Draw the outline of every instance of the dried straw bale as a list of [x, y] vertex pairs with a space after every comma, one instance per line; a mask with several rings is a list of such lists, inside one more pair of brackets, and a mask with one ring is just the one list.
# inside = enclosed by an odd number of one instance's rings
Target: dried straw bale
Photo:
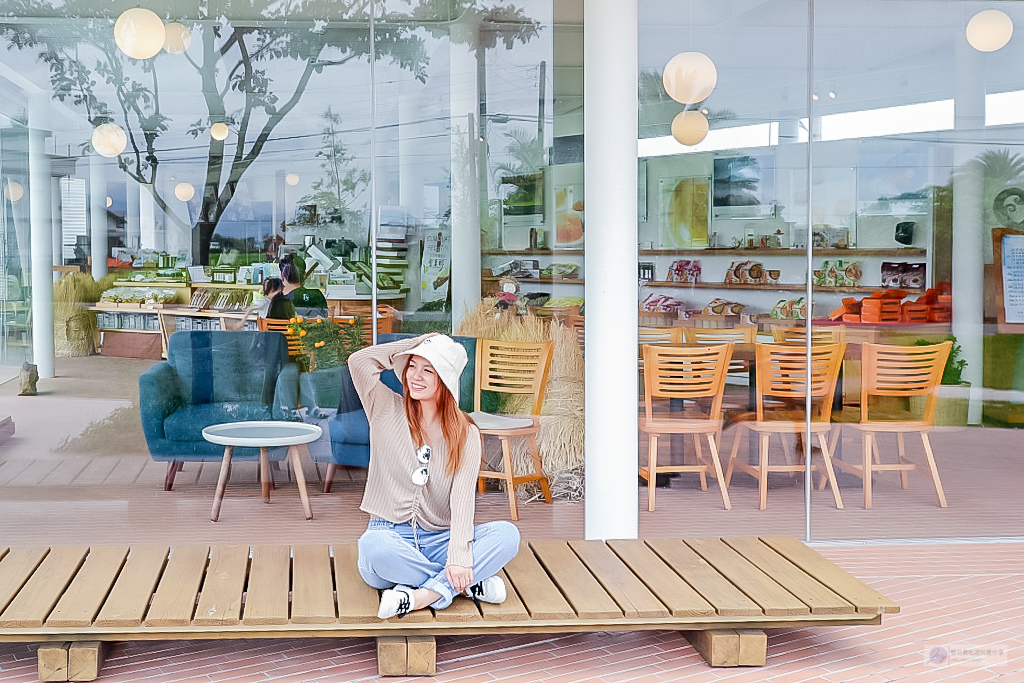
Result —
[[[576, 498], [578, 487], [567, 473], [576, 472], [576, 477], [580, 482], [584, 458], [584, 362], [573, 331], [557, 323], [549, 323], [531, 315], [519, 316], [511, 311], [497, 311], [494, 299], [485, 299], [473, 310], [467, 312], [456, 334], [510, 342], [529, 342], [554, 341], [554, 349], [541, 414], [539, 444], [543, 468], [552, 483], [562, 481], [561, 485], [554, 487], [554, 496]], [[514, 466], [518, 474], [533, 471], [532, 459], [525, 441], [520, 439], [512, 443]], [[529, 413], [531, 400], [529, 396], [508, 396], [501, 400], [501, 411], [510, 414]], [[521, 486], [518, 493], [528, 497], [536, 494], [536, 486]]]

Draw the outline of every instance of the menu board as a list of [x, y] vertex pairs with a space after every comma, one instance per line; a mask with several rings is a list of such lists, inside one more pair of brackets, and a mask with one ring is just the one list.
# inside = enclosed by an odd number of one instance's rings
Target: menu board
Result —
[[1007, 228], [997, 228], [992, 231], [997, 310], [997, 327], [1000, 332], [1015, 333], [1024, 332], [1024, 232]]

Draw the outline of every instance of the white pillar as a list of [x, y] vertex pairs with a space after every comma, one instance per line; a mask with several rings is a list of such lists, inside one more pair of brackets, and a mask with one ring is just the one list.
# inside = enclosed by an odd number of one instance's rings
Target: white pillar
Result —
[[126, 178], [126, 247], [131, 250], [136, 250], [140, 248], [141, 230], [140, 207], [140, 193], [141, 189], [137, 182], [130, 178]]
[[[63, 242], [60, 181], [60, 177], [51, 177], [51, 187], [50, 191], [51, 201], [51, 240], [52, 266], [63, 266]], [[53, 271], [52, 278], [54, 283], [60, 279], [62, 272]]]
[[[983, 184], [980, 173], [955, 173], [953, 182], [952, 279], [954, 296], [953, 305], [952, 332], [963, 348], [963, 357], [968, 363], [962, 378], [972, 384], [968, 421], [972, 424], [980, 424], [982, 408], [983, 351], [984, 257], [983, 240], [988, 233], [983, 228]], [[969, 46], [964, 35], [959, 35], [956, 46], [955, 117], [954, 125], [961, 137], [975, 137], [985, 130], [985, 81], [981, 54]], [[965, 143], [954, 143], [954, 166], [959, 171], [982, 150], [977, 146]]]
[[45, 150], [45, 140], [48, 135], [46, 115], [49, 107], [47, 93], [32, 93], [30, 102], [29, 165], [30, 187], [30, 217], [31, 231], [30, 242], [32, 269], [32, 323], [33, 357], [40, 378], [54, 378], [53, 280], [52, 275], [53, 255], [53, 230], [51, 196], [51, 166], [50, 159]]
[[473, 46], [476, 42], [476, 27], [461, 22], [452, 26], [451, 33], [450, 81], [451, 151], [451, 292], [453, 329], [457, 329], [463, 318], [466, 310], [473, 310], [481, 298], [481, 249], [479, 183], [475, 153], [478, 149], [476, 111], [478, 106], [477, 69]]
[[585, 535], [587, 539], [636, 538], [638, 531], [638, 449], [636, 413], [638, 297], [637, 272], [637, 225], [638, 113], [637, 0], [584, 0], [584, 110], [585, 198], [587, 205], [586, 271], [590, 274], [585, 283], [586, 316]]
[[90, 215], [91, 273], [94, 279], [98, 281], [107, 274], [107, 257], [108, 253], [107, 244], [108, 224], [106, 203], [107, 191], [103, 157], [93, 151], [89, 157]]

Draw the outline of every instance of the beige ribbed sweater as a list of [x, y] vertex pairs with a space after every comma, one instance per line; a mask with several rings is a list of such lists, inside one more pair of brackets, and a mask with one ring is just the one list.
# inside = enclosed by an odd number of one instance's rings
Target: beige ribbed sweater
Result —
[[475, 426], [471, 426], [458, 471], [452, 477], [446, 473], [447, 447], [439, 428], [426, 436], [432, 450], [427, 484], [419, 487], [411, 481], [412, 472], [421, 465], [415, 454], [420, 444], [414, 444], [404, 409], [403, 398], [380, 381], [380, 373], [394, 367], [393, 356], [420, 344], [423, 336], [365, 348], [353, 354], [348, 361], [351, 376], [368, 418], [370, 429], [370, 459], [366, 485], [360, 509], [373, 516], [395, 523], [410, 523], [429, 531], [451, 529], [447, 565], [472, 567], [473, 559], [471, 546], [475, 511], [475, 488], [481, 460], [481, 436]]

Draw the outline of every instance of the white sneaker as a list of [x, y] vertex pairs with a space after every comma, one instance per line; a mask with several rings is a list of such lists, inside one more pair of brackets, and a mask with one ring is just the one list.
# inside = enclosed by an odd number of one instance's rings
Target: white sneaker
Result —
[[413, 589], [409, 587], [399, 585], [394, 588], [385, 590], [381, 593], [380, 603], [378, 611], [378, 618], [384, 620], [396, 616], [400, 618], [404, 616], [412, 610], [414, 604]]
[[469, 587], [464, 593], [475, 600], [496, 604], [503, 603], [507, 598], [506, 586], [503, 579], [499, 576], [495, 575], [481, 581]]

